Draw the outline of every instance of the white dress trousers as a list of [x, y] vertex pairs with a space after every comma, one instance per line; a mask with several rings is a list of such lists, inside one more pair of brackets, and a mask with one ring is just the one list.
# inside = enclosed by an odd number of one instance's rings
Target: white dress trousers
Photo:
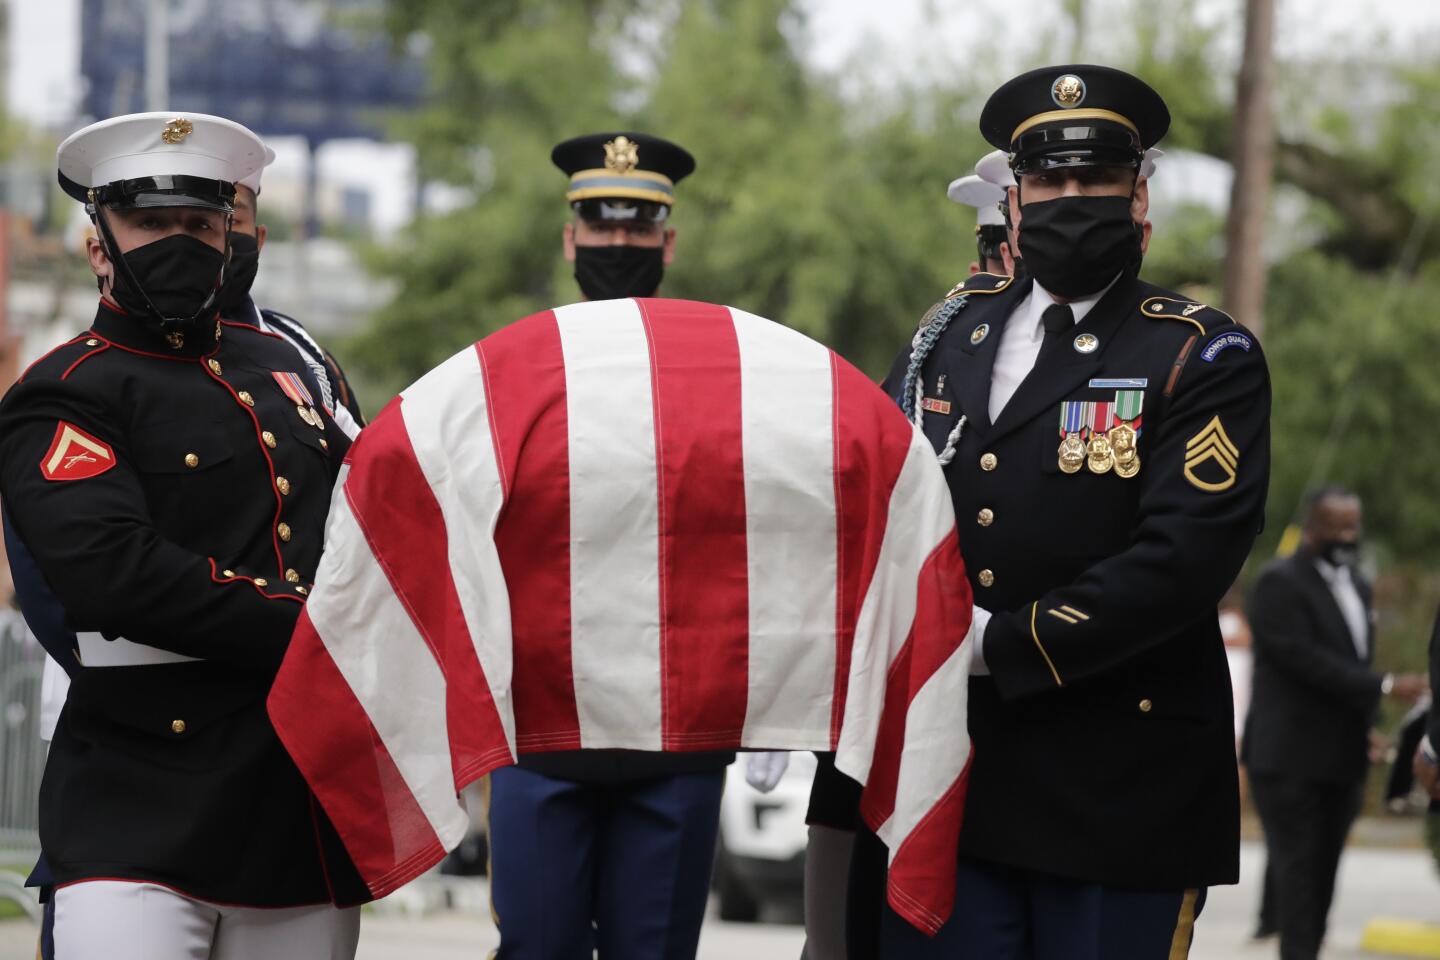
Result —
[[55, 891], [54, 960], [353, 960], [358, 946], [360, 909], [323, 905], [283, 908], [227, 907], [197, 900], [165, 887], [141, 882], [94, 880], [63, 886]]

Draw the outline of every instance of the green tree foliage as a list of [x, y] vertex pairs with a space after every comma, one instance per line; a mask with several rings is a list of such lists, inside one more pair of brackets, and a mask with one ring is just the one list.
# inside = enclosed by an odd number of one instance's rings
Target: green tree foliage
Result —
[[[945, 186], [987, 148], [974, 128], [970, 91], [916, 92], [894, 107], [842, 102], [830, 81], [804, 68], [787, 36], [802, 26], [787, 0], [712, 0], [682, 3], [531, 2], [475, 6], [462, 0], [392, 0], [389, 26], [398, 35], [420, 30], [431, 37], [432, 107], [399, 123], [404, 136], [417, 145], [425, 175], [473, 189], [476, 200], [465, 209], [419, 222], [400, 245], [371, 254], [373, 268], [399, 281], [400, 291], [350, 351], [373, 379], [396, 389], [463, 345], [527, 313], [579, 297], [560, 249], [565, 177], [548, 162], [550, 147], [565, 137], [612, 128], [635, 128], [673, 139], [696, 154], [699, 169], [678, 188], [673, 222], [679, 232], [676, 261], [666, 275], [665, 294], [727, 303], [780, 320], [822, 340], [873, 372], [882, 371], [923, 309], [961, 276], [973, 255], [967, 214], [942, 200]], [[658, 42], [635, 37], [636, 13], [666, 26]], [[644, 58], [638, 79], [620, 69], [626, 59]]]

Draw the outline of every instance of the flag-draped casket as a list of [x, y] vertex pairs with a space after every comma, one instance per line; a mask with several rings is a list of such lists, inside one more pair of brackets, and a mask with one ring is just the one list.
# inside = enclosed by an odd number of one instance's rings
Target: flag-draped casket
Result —
[[679, 751], [747, 748], [836, 751], [838, 768], [864, 784], [862, 814], [891, 849], [890, 903], [916, 926], [933, 931], [949, 913], [970, 746], [965, 713], [971, 603], [946, 484], [930, 447], [883, 392], [825, 347], [783, 326], [733, 308], [685, 301], [623, 300], [571, 305], [531, 316], [460, 352], [410, 387], [361, 434], [334, 497], [322, 567], [268, 704], [277, 730], [337, 828], [373, 896], [383, 896], [434, 864], [468, 829], [456, 791], [520, 753], [591, 748]]

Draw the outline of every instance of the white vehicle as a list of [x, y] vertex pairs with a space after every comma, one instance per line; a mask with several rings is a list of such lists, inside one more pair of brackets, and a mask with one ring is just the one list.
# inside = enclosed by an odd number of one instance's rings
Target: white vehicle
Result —
[[719, 838], [713, 880], [719, 898], [719, 919], [730, 921], [756, 921], [762, 906], [768, 903], [800, 904], [803, 896], [804, 860], [808, 834], [805, 819], [817, 761], [811, 752], [793, 752], [788, 768], [772, 792], [762, 794], [747, 784], [741, 771], [743, 760], [728, 774], [721, 805]]

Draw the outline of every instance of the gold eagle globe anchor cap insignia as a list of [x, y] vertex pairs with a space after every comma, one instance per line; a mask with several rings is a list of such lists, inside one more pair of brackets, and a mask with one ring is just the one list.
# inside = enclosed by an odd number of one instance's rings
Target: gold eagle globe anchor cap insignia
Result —
[[191, 121], [182, 117], [177, 117], [169, 121], [165, 126], [161, 134], [161, 140], [168, 144], [180, 144], [193, 133], [194, 127]]

